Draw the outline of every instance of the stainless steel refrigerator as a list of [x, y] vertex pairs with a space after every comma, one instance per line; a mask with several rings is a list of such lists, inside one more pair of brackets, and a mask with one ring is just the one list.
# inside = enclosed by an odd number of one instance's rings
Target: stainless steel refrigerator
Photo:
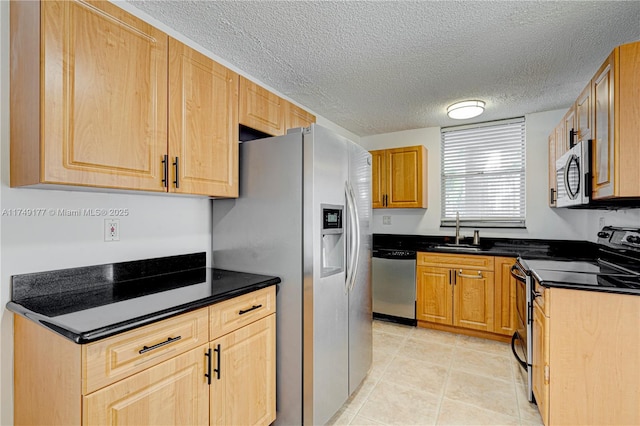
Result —
[[308, 128], [291, 130], [287, 135], [244, 142], [240, 146], [240, 197], [236, 200], [213, 200], [212, 259], [214, 267], [280, 276], [282, 280], [277, 293], [277, 425], [324, 424], [335, 414], [368, 373], [372, 358], [371, 261], [371, 155], [358, 145], [316, 124]]

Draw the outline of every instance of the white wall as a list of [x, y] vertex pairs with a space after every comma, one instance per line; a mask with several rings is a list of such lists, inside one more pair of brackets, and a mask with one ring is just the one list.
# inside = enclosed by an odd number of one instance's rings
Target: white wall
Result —
[[[596, 241], [595, 235], [600, 226], [600, 217], [608, 225], [640, 226], [640, 209], [632, 209], [616, 211], [594, 210], [553, 209], [548, 207], [548, 135], [564, 116], [565, 110], [552, 111], [526, 115], [526, 229], [481, 229], [479, 234], [494, 237], [587, 240]], [[370, 150], [423, 144], [428, 149], [428, 209], [374, 209], [374, 233], [387, 233], [431, 235], [452, 235], [452, 228], [440, 228], [440, 187], [441, 183], [440, 166], [440, 128], [424, 128], [365, 137], [360, 138], [361, 145]], [[391, 216], [391, 225], [383, 225], [383, 216]], [[469, 237], [472, 233], [472, 229], [463, 229], [462, 234]]]
[[[204, 198], [154, 195], [46, 190], [9, 187], [9, 2], [0, 0], [0, 209], [99, 209], [121, 208], [129, 210], [129, 215], [120, 219], [120, 242], [104, 242], [104, 217], [66, 217], [45, 215], [36, 217], [0, 215], [0, 425], [13, 424], [13, 349], [12, 314], [4, 308], [11, 297], [10, 277], [16, 274], [182, 254], [203, 251], [207, 253], [207, 264], [211, 265], [211, 200]], [[129, 3], [116, 1], [119, 6], [156, 26], [173, 37], [200, 51], [240, 74], [250, 76], [158, 21], [139, 11]], [[317, 122], [358, 143], [359, 137], [318, 115]], [[288, 100], [292, 101], [269, 87], [254, 79], [268, 89]]]

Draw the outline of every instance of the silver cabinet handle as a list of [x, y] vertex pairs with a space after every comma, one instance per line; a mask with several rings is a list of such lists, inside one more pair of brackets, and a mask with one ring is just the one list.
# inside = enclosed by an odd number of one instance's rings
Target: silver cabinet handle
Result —
[[481, 279], [483, 278], [482, 271], [478, 271], [477, 275], [472, 275], [462, 274], [462, 269], [458, 270], [460, 271], [456, 271], [456, 275], [463, 278], [476, 279]]

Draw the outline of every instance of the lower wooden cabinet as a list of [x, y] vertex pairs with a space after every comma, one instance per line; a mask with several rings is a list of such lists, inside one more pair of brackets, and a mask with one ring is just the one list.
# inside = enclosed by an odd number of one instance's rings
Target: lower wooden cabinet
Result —
[[417, 272], [417, 298], [416, 317], [420, 326], [434, 328], [503, 340], [512, 335], [516, 325], [515, 298], [515, 282], [509, 271], [517, 259], [502, 257], [432, 253], [418, 253]]
[[535, 302], [533, 312], [533, 329], [532, 344], [533, 348], [532, 367], [532, 385], [537, 405], [544, 423], [548, 425], [549, 411], [549, 343], [548, 322], [543, 310], [539, 303]]
[[212, 342], [211, 345], [215, 368], [212, 378], [210, 412], [211, 425], [267, 425], [273, 422], [276, 416], [275, 390], [275, 313], [224, 336]]
[[640, 406], [637, 399], [640, 394], [640, 341], [638, 337], [640, 322], [640, 300], [639, 296], [556, 288], [547, 288], [542, 299], [537, 297], [534, 303], [533, 352], [533, 390], [544, 424], [550, 425], [640, 425]]
[[83, 425], [108, 425], [129, 426], [152, 425], [206, 425], [209, 420], [209, 387], [205, 378], [205, 364], [202, 357], [207, 347], [206, 345], [178, 356], [93, 393], [83, 397]]
[[[417, 303], [416, 316], [419, 322], [426, 322], [488, 332], [493, 332], [494, 308], [494, 283], [493, 258], [486, 256], [465, 256], [457, 255], [420, 253], [418, 257], [417, 278]], [[451, 267], [432, 266], [430, 265], [442, 265]]]
[[18, 315], [14, 316], [14, 424], [19, 425], [191, 425], [268, 425], [276, 419], [275, 382], [276, 354], [275, 287], [269, 287], [188, 313], [84, 345], [76, 344], [33, 322]]

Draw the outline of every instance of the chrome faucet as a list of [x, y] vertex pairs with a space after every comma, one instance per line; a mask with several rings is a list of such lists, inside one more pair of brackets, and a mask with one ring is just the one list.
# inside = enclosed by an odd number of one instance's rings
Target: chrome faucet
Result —
[[459, 245], [460, 241], [460, 229], [459, 216], [459, 212], [456, 212], [456, 227], [455, 244], [458, 245]]

